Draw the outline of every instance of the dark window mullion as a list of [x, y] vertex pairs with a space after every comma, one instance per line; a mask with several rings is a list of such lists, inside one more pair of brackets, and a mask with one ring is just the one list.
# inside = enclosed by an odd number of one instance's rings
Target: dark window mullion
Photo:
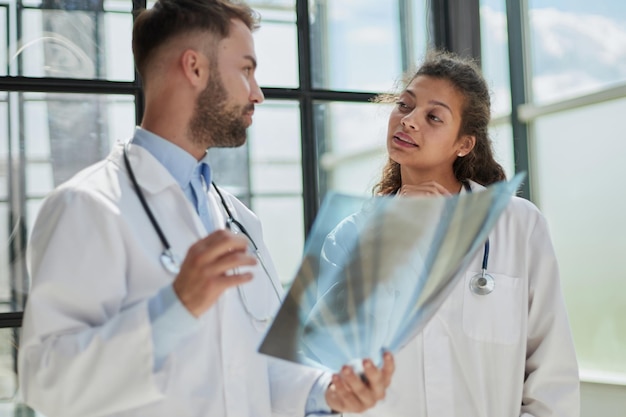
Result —
[[527, 102], [527, 92], [524, 53], [525, 44], [524, 39], [524, 28], [525, 12], [524, 1], [516, 0], [506, 0], [507, 25], [508, 29], [508, 41], [511, 95], [511, 119], [515, 167], [516, 172], [526, 171], [529, 175], [520, 188], [520, 196], [530, 200], [531, 196], [529, 161], [528, 128], [527, 124], [520, 120], [517, 110], [519, 106]]
[[377, 96], [378, 93], [372, 92], [359, 92], [341, 91], [318, 89], [311, 89], [304, 93], [299, 89], [277, 88], [262, 88], [264, 95], [266, 99], [276, 99], [297, 100], [301, 100], [305, 94], [310, 97], [312, 101], [329, 101], [366, 102]]
[[318, 153], [315, 134], [313, 98], [310, 94], [312, 89], [311, 46], [309, 8], [309, 0], [296, 0], [296, 16], [298, 39], [299, 88], [300, 94], [298, 98], [300, 105], [301, 131], [301, 151], [303, 186], [303, 208], [305, 236], [307, 236], [318, 210], [319, 204], [318, 175]]
[[5, 77], [0, 77], [0, 91], [23, 92], [60, 93], [107, 94], [126, 94], [131, 95], [135, 94], [139, 87], [135, 82], [77, 79], [44, 77], [40, 78], [20, 76], [7, 76]]

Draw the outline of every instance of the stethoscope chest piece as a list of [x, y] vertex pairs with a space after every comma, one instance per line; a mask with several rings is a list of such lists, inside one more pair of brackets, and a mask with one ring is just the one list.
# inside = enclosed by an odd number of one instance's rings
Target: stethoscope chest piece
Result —
[[481, 295], [486, 295], [491, 293], [494, 289], [495, 285], [495, 281], [493, 277], [489, 274], [484, 271], [481, 273], [477, 274], [471, 278], [470, 283], [470, 289], [474, 294]]
[[180, 263], [174, 254], [169, 250], [164, 250], [160, 256], [160, 260], [164, 268], [168, 271], [175, 275], [177, 275], [180, 271]]

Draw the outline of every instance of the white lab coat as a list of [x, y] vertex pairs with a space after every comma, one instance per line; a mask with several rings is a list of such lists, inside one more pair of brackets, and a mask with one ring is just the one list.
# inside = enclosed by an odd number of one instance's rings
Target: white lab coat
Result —
[[[303, 416], [307, 397], [318, 371], [270, 358], [255, 352], [268, 325], [251, 319], [244, 310], [238, 290], [231, 288], [203, 315], [198, 329], [179, 343], [160, 369], [154, 370], [153, 345], [147, 305], [148, 298], [173, 281], [174, 275], [164, 269], [159, 260], [163, 247], [132, 186], [123, 163], [122, 144], [117, 144], [107, 159], [88, 168], [54, 191], [43, 204], [32, 233], [28, 255], [32, 285], [25, 312], [19, 357], [19, 380], [21, 393], [26, 403], [50, 417], [211, 416], [255, 417], [278, 416]], [[133, 146], [129, 152], [131, 164], [149, 205], [176, 254], [182, 261], [190, 245], [207, 234], [202, 222], [176, 182], [162, 165], [141, 147]], [[279, 302], [267, 277], [258, 266], [253, 281], [245, 285], [250, 305], [257, 309], [264, 306], [269, 315], [277, 310]], [[263, 259], [274, 279], [276, 274], [263, 240], [261, 226], [256, 216], [234, 197], [224, 192], [234, 216], [243, 223], [260, 248]], [[213, 190], [209, 200], [216, 229], [225, 227], [225, 213]]]
[[[483, 249], [479, 250], [452, 293], [421, 333], [395, 354], [396, 370], [385, 399], [361, 416], [380, 417], [579, 417], [579, 379], [577, 362], [559, 279], [558, 267], [545, 219], [533, 204], [514, 196], [491, 233], [488, 272], [495, 278], [495, 288], [491, 294], [482, 296], [472, 293], [469, 286], [470, 278], [481, 271]], [[473, 190], [484, 188], [472, 182]]]

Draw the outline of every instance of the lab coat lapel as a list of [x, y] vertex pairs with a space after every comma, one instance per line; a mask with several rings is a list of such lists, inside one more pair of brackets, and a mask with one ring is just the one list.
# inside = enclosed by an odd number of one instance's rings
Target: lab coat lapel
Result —
[[[149, 203], [152, 210], [156, 211], [162, 201], [168, 206], [174, 204], [175, 210], [167, 216], [175, 219], [170, 219], [172, 224], [178, 221], [184, 221], [187, 227], [195, 230], [198, 239], [207, 236], [206, 229], [192, 204], [188, 200], [182, 191], [179, 185], [163, 165], [157, 160], [144, 148], [130, 145], [128, 149], [129, 160], [138, 182], [148, 201], [153, 200], [154, 204]], [[112, 153], [113, 158], [123, 165], [123, 144], [119, 144]]]

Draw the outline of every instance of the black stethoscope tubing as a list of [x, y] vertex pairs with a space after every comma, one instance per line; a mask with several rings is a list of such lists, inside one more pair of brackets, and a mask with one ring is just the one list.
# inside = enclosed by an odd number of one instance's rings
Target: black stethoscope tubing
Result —
[[[149, 207], [141, 190], [129, 160], [128, 153], [128, 142], [123, 146], [123, 154], [125, 165], [134, 188], [143, 208], [159, 238], [164, 248], [162, 253], [160, 259], [165, 269], [174, 274], [179, 274], [180, 263], [172, 251], [170, 244], [157, 221], [152, 211]], [[258, 259], [264, 271], [271, 283], [274, 291], [279, 301], [281, 300], [280, 292], [270, 275], [268, 270], [264, 263], [257, 245], [247, 230], [242, 223], [235, 219], [225, 200], [224, 196], [212, 180], [211, 184], [219, 196], [222, 205], [227, 215], [226, 225], [228, 229], [232, 229], [232, 225], [235, 225], [247, 238], [251, 244]], [[271, 318], [271, 316], [258, 317], [249, 307], [247, 297], [238, 285], [238, 290], [243, 302], [244, 308], [249, 315], [259, 321], [264, 322], [268, 322]]]
[[126, 144], [123, 149], [123, 154], [125, 165], [136, 193], [142, 205], [145, 212], [158, 235], [166, 252], [171, 252], [171, 247], [161, 228], [160, 227], [146, 201], [142, 191], [141, 191], [133, 170], [130, 164], [129, 158], [127, 152], [127, 148], [128, 144]]
[[[155, 217], [152, 211], [147, 203], [144, 195], [140, 188], [133, 169], [132, 169], [128, 155], [128, 142], [123, 149], [123, 154], [125, 165], [134, 188], [144, 210], [147, 215], [163, 246], [164, 250], [161, 259], [168, 270], [176, 273], [176, 260], [174, 254], [172, 253], [170, 244]], [[227, 227], [230, 229], [233, 224], [246, 236], [252, 245], [257, 256], [260, 256], [258, 247], [245, 227], [242, 223], [235, 219], [225, 200], [224, 196], [212, 180], [211, 184], [219, 196], [221, 203], [227, 215]]]
[[235, 224], [248, 239], [253, 246], [255, 253], [259, 251], [258, 247], [247, 230], [242, 223], [235, 219], [226, 202], [222, 194], [219, 189], [213, 181], [211, 181], [212, 186], [218, 195], [220, 199], [222, 205], [227, 215], [227, 223], [229, 230], [231, 224]]
[[[487, 273], [490, 247], [490, 241], [488, 237], [484, 245], [482, 264], [482, 269], [481, 273], [475, 275], [471, 278], [469, 286], [471, 291], [475, 294], [480, 295], [486, 295], [492, 292], [495, 286], [495, 280], [491, 275]], [[467, 192], [471, 193], [472, 191], [470, 184], [466, 181], [463, 181], [463, 185]]]
[[485, 272], [487, 270], [490, 245], [489, 238], [485, 241], [483, 257], [482, 264], [482, 268]]

